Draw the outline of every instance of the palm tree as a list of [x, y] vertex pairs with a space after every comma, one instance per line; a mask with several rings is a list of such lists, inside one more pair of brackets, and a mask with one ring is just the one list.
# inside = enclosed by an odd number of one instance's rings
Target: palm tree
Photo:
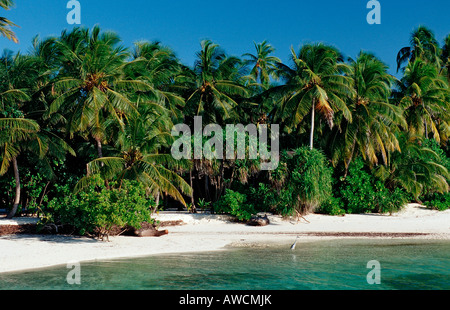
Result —
[[[238, 112], [248, 105], [245, 101], [249, 93], [248, 89], [244, 84], [242, 66], [240, 58], [227, 56], [223, 50], [216, 44], [208, 40], [201, 41], [202, 50], [197, 53], [197, 60], [195, 61], [194, 68], [182, 67], [181, 72], [175, 79], [174, 85], [178, 92], [182, 93], [186, 101], [184, 112], [187, 123], [195, 116], [203, 116], [203, 124], [212, 123], [216, 123], [223, 125], [227, 119], [234, 121], [241, 117]], [[216, 190], [216, 195], [211, 195], [209, 184], [214, 181], [217, 175], [218, 182], [223, 181], [224, 161], [210, 161], [203, 159], [192, 161], [191, 169], [189, 173], [190, 183], [193, 187], [193, 170], [195, 170], [199, 181], [202, 176], [206, 198], [215, 199], [211, 196], [221, 195], [220, 190]], [[195, 204], [193, 195], [191, 195], [191, 201], [193, 212], [195, 212]]]
[[250, 74], [254, 79], [256, 81], [261, 84], [263, 89], [266, 90], [269, 88], [270, 82], [270, 78], [277, 79], [278, 64], [282, 62], [280, 59], [274, 56], [269, 56], [276, 50], [266, 40], [261, 43], [254, 43], [256, 51], [256, 54], [247, 53], [242, 56], [250, 58], [244, 61], [244, 65], [248, 65], [252, 66]]
[[[16, 43], [20, 42], [19, 41], [17, 37], [10, 27], [14, 26], [18, 27], [16, 24], [4, 17], [0, 17], [0, 36], [3, 36], [12, 41]], [[14, 0], [0, 0], [0, 7], [6, 10], [9, 10], [14, 4]]]
[[160, 42], [143, 42], [135, 43], [132, 53], [132, 61], [126, 64], [124, 68], [125, 75], [128, 79], [135, 80], [143, 80], [149, 85], [150, 89], [144, 92], [136, 92], [132, 94], [133, 100], [138, 107], [143, 104], [160, 104], [172, 112], [172, 116], [176, 119], [182, 119], [183, 113], [181, 112], [185, 104], [184, 100], [177, 92], [177, 86], [174, 82], [175, 77], [181, 73], [181, 66], [173, 51], [169, 47], [162, 46]]
[[0, 143], [2, 163], [0, 170], [0, 175], [4, 175], [8, 170], [11, 163], [13, 164], [14, 176], [16, 184], [16, 193], [13, 206], [7, 218], [12, 218], [17, 211], [20, 201], [21, 188], [19, 170], [17, 158], [23, 149], [26, 142], [37, 138], [37, 133], [40, 129], [38, 124], [32, 120], [25, 119], [20, 106], [29, 99], [28, 89], [24, 88], [23, 81], [26, 76], [31, 73], [32, 65], [29, 58], [18, 54], [13, 56], [11, 51], [5, 51], [1, 59], [0, 64], [1, 68], [0, 75], [2, 82], [0, 85], [1, 113], [4, 117], [0, 119]]
[[388, 164], [388, 152], [401, 151], [396, 136], [400, 124], [406, 130], [407, 124], [403, 117], [403, 112], [400, 107], [390, 104], [389, 99], [394, 78], [388, 74], [388, 67], [372, 54], [361, 52], [356, 60], [351, 60], [350, 65], [351, 69], [349, 76], [352, 80], [352, 86], [354, 90], [354, 95], [349, 101], [348, 106], [352, 114], [352, 121], [344, 120], [333, 131], [331, 137], [332, 158], [334, 164], [343, 159], [345, 166], [345, 177], [351, 162], [359, 154], [372, 164], [378, 164], [378, 157], [381, 153], [384, 164]]
[[448, 86], [445, 80], [438, 74], [438, 70], [435, 66], [425, 62], [421, 59], [417, 59], [413, 62], [410, 62], [405, 69], [405, 73], [401, 80], [397, 84], [397, 90], [393, 92], [394, 98], [405, 111], [405, 116], [411, 133], [420, 135], [428, 138], [429, 132], [432, 132], [435, 140], [441, 142], [441, 135], [438, 129], [443, 126], [448, 127], [449, 118], [448, 109], [450, 108], [448, 100]]
[[449, 84], [450, 82], [450, 34], [445, 38], [444, 43], [444, 45], [442, 49], [441, 57], [442, 63], [442, 71], [446, 73]]
[[107, 132], [109, 126], [117, 125], [123, 128], [124, 119], [138, 113], [135, 105], [130, 99], [128, 95], [130, 91], [145, 91], [150, 88], [145, 81], [126, 79], [123, 74], [123, 68], [129, 54], [125, 48], [118, 46], [120, 39], [115, 33], [107, 32], [101, 33], [100, 28], [96, 26], [91, 30], [83, 28], [75, 28], [68, 34], [65, 30], [57, 42], [57, 53], [61, 66], [58, 76], [52, 87], [61, 95], [51, 103], [49, 110], [49, 115], [56, 112], [60, 112], [66, 117], [67, 125], [67, 131], [72, 139], [76, 132], [87, 138], [91, 136], [96, 142], [98, 157], [103, 157], [102, 145], [108, 141]]
[[47, 128], [42, 129], [36, 120], [29, 118], [34, 114], [28, 111], [32, 105], [32, 93], [36, 89], [40, 74], [37, 60], [31, 56], [24, 56], [19, 53], [13, 56], [10, 52], [6, 52], [0, 60], [0, 78], [2, 82], [0, 85], [0, 98], [1, 102], [0, 111], [4, 118], [0, 118], [0, 144], [2, 163], [0, 170], [0, 175], [4, 175], [12, 162], [16, 186], [16, 195], [13, 206], [7, 218], [12, 218], [17, 211], [20, 201], [20, 179], [18, 161], [18, 157], [21, 153], [25, 152], [36, 155], [43, 165], [47, 164], [47, 171], [51, 169], [46, 156], [51, 155], [60, 158], [68, 151], [75, 155], [72, 149], [60, 138]]
[[[17, 159], [24, 147], [24, 143], [28, 142], [35, 139], [39, 139], [37, 135], [40, 129], [38, 124], [31, 120], [20, 118], [0, 118], [0, 145], [2, 162], [0, 170], [0, 175], [4, 175], [12, 162], [13, 166], [14, 176], [16, 185], [15, 188], [15, 197], [13, 206], [7, 217], [9, 219], [13, 218], [17, 211], [20, 202], [21, 188], [18, 162]], [[42, 151], [40, 156], [43, 156]]]
[[406, 132], [401, 132], [398, 137], [401, 149], [401, 152], [392, 152], [389, 166], [380, 166], [376, 171], [376, 175], [384, 179], [388, 188], [394, 188], [397, 186], [403, 187], [407, 192], [412, 194], [415, 200], [419, 202], [420, 196], [434, 192], [447, 193], [450, 185], [446, 182], [449, 178], [449, 173], [443, 165], [439, 164], [440, 160], [439, 155], [430, 148], [425, 146], [422, 137]]
[[149, 193], [155, 197], [158, 205], [159, 198], [163, 193], [168, 194], [186, 206], [183, 196], [183, 194], [192, 195], [192, 188], [176, 173], [172, 170], [179, 170], [186, 167], [184, 161], [178, 161], [173, 158], [171, 154], [164, 154], [159, 151], [164, 148], [169, 149], [173, 138], [170, 133], [171, 123], [167, 110], [156, 111], [152, 108], [143, 108], [139, 117], [129, 118], [125, 125], [124, 130], [119, 132], [115, 145], [115, 151], [113, 156], [99, 158], [92, 161], [88, 164], [88, 176], [81, 179], [74, 191], [79, 191], [89, 183], [89, 176], [93, 174], [100, 173], [107, 180], [116, 180], [121, 184], [123, 179], [127, 179], [138, 180], [146, 186]]
[[233, 108], [238, 106], [237, 97], [244, 97], [248, 95], [247, 89], [239, 83], [241, 75], [238, 69], [240, 62], [239, 58], [226, 56], [219, 46], [207, 40], [201, 42], [202, 49], [197, 55], [197, 59], [193, 71], [186, 74], [182, 77], [178, 77], [178, 83], [184, 84], [188, 91], [188, 96], [186, 100], [186, 111], [189, 116], [201, 115], [205, 118], [205, 122], [217, 122], [222, 123], [225, 119], [230, 118]]
[[405, 47], [401, 49], [398, 53], [397, 58], [397, 73], [401, 67], [409, 62], [414, 62], [418, 57], [425, 61], [432, 64], [439, 66], [439, 44], [435, 38], [434, 34], [431, 30], [424, 26], [419, 26], [411, 35], [410, 42], [410, 46]]
[[287, 81], [286, 85], [273, 88], [273, 91], [284, 94], [280, 103], [275, 112], [276, 118], [287, 123], [290, 130], [296, 128], [304, 119], [309, 113], [311, 117], [310, 140], [310, 148], [312, 149], [313, 145], [315, 122], [315, 111], [321, 115], [332, 129], [333, 125], [334, 112], [341, 111], [344, 117], [349, 121], [352, 119], [350, 111], [346, 105], [346, 98], [352, 94], [351, 79], [343, 74], [349, 70], [348, 66], [342, 63], [342, 56], [336, 48], [320, 43], [316, 44], [308, 44], [303, 46], [298, 54], [291, 48], [293, 67], [282, 66]]

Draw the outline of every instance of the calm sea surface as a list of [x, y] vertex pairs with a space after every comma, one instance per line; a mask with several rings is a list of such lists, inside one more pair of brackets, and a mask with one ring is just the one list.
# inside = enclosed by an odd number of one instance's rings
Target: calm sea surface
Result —
[[[71, 269], [63, 266], [24, 272], [0, 274], [0, 289], [42, 289], [46, 290], [61, 289], [98, 289], [153, 290], [163, 289], [192, 290], [294, 290], [375, 289], [389, 290], [396, 289], [415, 289], [424, 290], [450, 289], [450, 240], [366, 240], [345, 239], [341, 240], [298, 243], [294, 251], [289, 249], [290, 244], [281, 244], [276, 246], [228, 249], [223, 251], [186, 254], [161, 255], [142, 258], [81, 263], [80, 270], [81, 285], [69, 285], [66, 278]], [[374, 274], [378, 270], [367, 268], [367, 263], [373, 260], [380, 262], [379, 276], [382, 284], [368, 284], [367, 276], [370, 271]]]

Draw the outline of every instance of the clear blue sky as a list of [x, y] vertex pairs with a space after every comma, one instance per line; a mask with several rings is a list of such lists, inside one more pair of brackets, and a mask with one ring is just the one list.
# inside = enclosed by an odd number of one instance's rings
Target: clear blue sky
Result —
[[[441, 44], [445, 36], [450, 33], [450, 0], [378, 0], [381, 4], [381, 25], [370, 25], [365, 21], [369, 11], [366, 7], [368, 0], [240, 0], [207, 1], [191, 0], [130, 0], [126, 1], [106, 0], [78, 0], [81, 4], [82, 25], [90, 27], [98, 23], [102, 29], [116, 31], [127, 46], [138, 40], [159, 40], [173, 49], [184, 64], [192, 65], [201, 40], [207, 38], [221, 45], [228, 54], [240, 56], [247, 52], [254, 52], [253, 41], [260, 42], [266, 39], [277, 49], [275, 55], [287, 62], [291, 45], [297, 50], [303, 43], [320, 41], [336, 46], [347, 56], [354, 57], [362, 50], [373, 52], [391, 67], [391, 73], [395, 73], [395, 63], [396, 55], [400, 48], [408, 45], [410, 34], [417, 26], [424, 25], [432, 29]], [[16, 0], [16, 7], [10, 11], [1, 10], [1, 14], [22, 27], [15, 30], [20, 40], [20, 44], [14, 44], [0, 37], [0, 50], [7, 48], [26, 52], [30, 46], [32, 37], [38, 34], [42, 37], [60, 34], [61, 30], [73, 28], [65, 22], [68, 11], [66, 7], [68, 0]]]

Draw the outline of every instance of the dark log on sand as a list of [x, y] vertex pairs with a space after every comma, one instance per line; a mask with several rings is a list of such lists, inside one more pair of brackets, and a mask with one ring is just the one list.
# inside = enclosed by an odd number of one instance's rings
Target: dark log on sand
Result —
[[149, 224], [150, 225], [142, 225], [141, 229], [134, 229], [134, 234], [139, 237], [157, 237], [168, 234], [168, 230], [157, 230], [154, 226]]
[[266, 214], [264, 217], [260, 216], [253, 216], [247, 223], [247, 225], [252, 226], [265, 226], [269, 224], [270, 224], [270, 222]]

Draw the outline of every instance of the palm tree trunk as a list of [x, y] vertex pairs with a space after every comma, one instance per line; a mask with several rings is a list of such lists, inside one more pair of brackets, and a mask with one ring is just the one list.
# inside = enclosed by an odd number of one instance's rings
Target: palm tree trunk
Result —
[[155, 205], [155, 209], [156, 211], [159, 205], [160, 196], [160, 192], [158, 191], [155, 199], [155, 203], [156, 207]]
[[[424, 118], [423, 121], [424, 121], [425, 129], [425, 139], [428, 139], [428, 128], [426, 118]], [[426, 109], [423, 100], [422, 102], [422, 106], [425, 111], [426, 111]]]
[[11, 210], [7, 216], [7, 219], [12, 219], [15, 215], [17, 211], [19, 205], [21, 192], [20, 183], [20, 177], [18, 168], [17, 157], [12, 158], [14, 174], [16, 185], [16, 194], [12, 210]]
[[209, 186], [208, 181], [209, 183], [208, 179], [208, 175], [209, 174], [205, 173], [204, 184], [205, 194], [205, 198], [210, 199]]
[[344, 179], [347, 177], [349, 169], [350, 164], [353, 159], [354, 154], [356, 145], [356, 138], [354, 138], [352, 145], [351, 153], [349, 158], [348, 159], [345, 164], [345, 168]]
[[314, 99], [313, 102], [311, 116], [311, 124], [310, 141], [310, 148], [312, 151], [313, 147], [314, 129], [315, 121], [314, 123], [315, 117], [315, 108]]
[[[102, 148], [102, 144], [100, 138], [95, 138], [96, 142], [97, 151], [98, 155], [98, 158], [102, 158], [103, 156]], [[107, 189], [110, 189], [109, 182], [106, 178], [105, 180], [105, 185]], [[102, 161], [101, 163], [101, 167], [104, 167], [104, 163]]]
[[195, 202], [194, 197], [193, 181], [193, 177], [192, 170], [191, 168], [189, 177], [190, 181], [190, 186], [192, 190], [192, 193], [190, 199], [191, 197], [191, 202], [192, 210], [195, 212], [193, 213], [197, 213], [196, 210]]
[[[103, 157], [102, 148], [102, 144], [100, 139], [99, 138], [95, 138], [96, 142], [96, 145], [98, 154], [98, 158], [102, 158]], [[102, 165], [103, 167], [103, 162]]]

